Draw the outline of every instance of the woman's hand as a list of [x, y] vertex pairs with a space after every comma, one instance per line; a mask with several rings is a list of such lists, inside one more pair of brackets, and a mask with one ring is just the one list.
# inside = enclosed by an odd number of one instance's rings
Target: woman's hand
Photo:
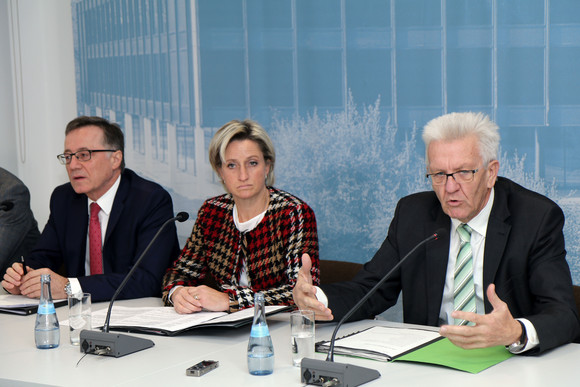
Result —
[[199, 312], [203, 310], [212, 311], [229, 311], [229, 296], [225, 293], [216, 290], [205, 285], [195, 287], [179, 287], [171, 294], [171, 300], [177, 313], [184, 314]]

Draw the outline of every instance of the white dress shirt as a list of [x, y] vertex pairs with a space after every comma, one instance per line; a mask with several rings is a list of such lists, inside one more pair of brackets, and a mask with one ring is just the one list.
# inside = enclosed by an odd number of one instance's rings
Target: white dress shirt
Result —
[[[492, 188], [488, 201], [483, 209], [472, 219], [467, 223], [472, 230], [470, 243], [471, 243], [473, 259], [473, 276], [476, 299], [476, 313], [481, 314], [485, 314], [484, 302], [483, 275], [483, 263], [485, 239], [487, 226], [495, 195]], [[440, 315], [441, 321], [446, 324], [453, 324], [455, 320], [451, 317], [454, 307], [454, 273], [457, 256], [460, 248], [461, 242], [457, 229], [462, 223], [460, 220], [451, 218], [450, 246], [446, 276]]]

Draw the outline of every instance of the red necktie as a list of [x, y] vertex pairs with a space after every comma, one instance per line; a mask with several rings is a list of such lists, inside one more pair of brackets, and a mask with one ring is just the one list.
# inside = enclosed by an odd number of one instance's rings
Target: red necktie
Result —
[[90, 207], [89, 238], [90, 273], [91, 275], [103, 273], [102, 252], [102, 241], [100, 221], [99, 222], [98, 214], [101, 209], [97, 203], [93, 202]]

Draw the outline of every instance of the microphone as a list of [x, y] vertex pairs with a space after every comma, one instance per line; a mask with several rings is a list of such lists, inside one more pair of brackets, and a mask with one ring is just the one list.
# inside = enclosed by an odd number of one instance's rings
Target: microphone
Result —
[[308, 384], [321, 386], [326, 385], [334, 385], [355, 387], [380, 377], [380, 373], [373, 369], [348, 364], [334, 363], [334, 347], [338, 330], [342, 324], [368, 300], [387, 279], [420, 247], [430, 241], [438, 239], [444, 236], [448, 231], [441, 228], [434, 233], [419, 243], [410, 251], [369, 291], [360, 299], [338, 323], [335, 328], [331, 337], [330, 344], [326, 361], [307, 358], [303, 358], [301, 364], [301, 382]]
[[166, 221], [159, 229], [119, 286], [110, 301], [105, 321], [101, 331], [83, 330], [80, 333], [80, 352], [89, 353], [98, 355], [119, 357], [145, 349], [152, 347], [155, 343], [151, 340], [115, 333], [109, 333], [109, 325], [112, 308], [114, 302], [143, 259], [144, 257], [165, 227], [175, 221], [184, 222], [189, 218], [188, 212], [179, 212], [176, 216]]
[[6, 200], [0, 203], [0, 211], [10, 211], [14, 206], [14, 202], [7, 200]]

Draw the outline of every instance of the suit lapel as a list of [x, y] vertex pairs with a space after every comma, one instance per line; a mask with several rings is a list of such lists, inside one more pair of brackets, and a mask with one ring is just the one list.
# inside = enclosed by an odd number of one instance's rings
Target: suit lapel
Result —
[[87, 236], [88, 224], [89, 220], [87, 196], [83, 194], [79, 194], [73, 193], [73, 199], [69, 210], [67, 210], [68, 216], [67, 225], [67, 234], [65, 238], [66, 250], [67, 254], [78, 253], [79, 256], [64, 260], [68, 263], [67, 272], [72, 276], [81, 276], [85, 275], [85, 265]]
[[506, 221], [510, 214], [507, 204], [507, 193], [499, 180], [495, 187], [495, 198], [488, 223], [484, 253], [483, 276], [483, 287], [486, 313], [491, 312], [492, 308], [487, 299], [486, 294], [487, 287], [494, 282], [497, 271], [504, 254], [511, 227]]
[[448, 262], [450, 238], [449, 231], [451, 222], [449, 217], [444, 214], [440, 206], [434, 210], [434, 222], [426, 225], [425, 234], [426, 236], [438, 229], [442, 228], [447, 231], [444, 236], [435, 241], [431, 241], [426, 245], [427, 291], [428, 319], [427, 324], [434, 326], [438, 325], [439, 318]]
[[107, 246], [107, 242], [114, 231], [115, 227], [120, 219], [124, 209], [125, 201], [129, 192], [129, 179], [127, 175], [127, 169], [122, 175], [118, 190], [117, 190], [109, 218], [103, 248], [103, 253], [105, 250], [105, 246]]

